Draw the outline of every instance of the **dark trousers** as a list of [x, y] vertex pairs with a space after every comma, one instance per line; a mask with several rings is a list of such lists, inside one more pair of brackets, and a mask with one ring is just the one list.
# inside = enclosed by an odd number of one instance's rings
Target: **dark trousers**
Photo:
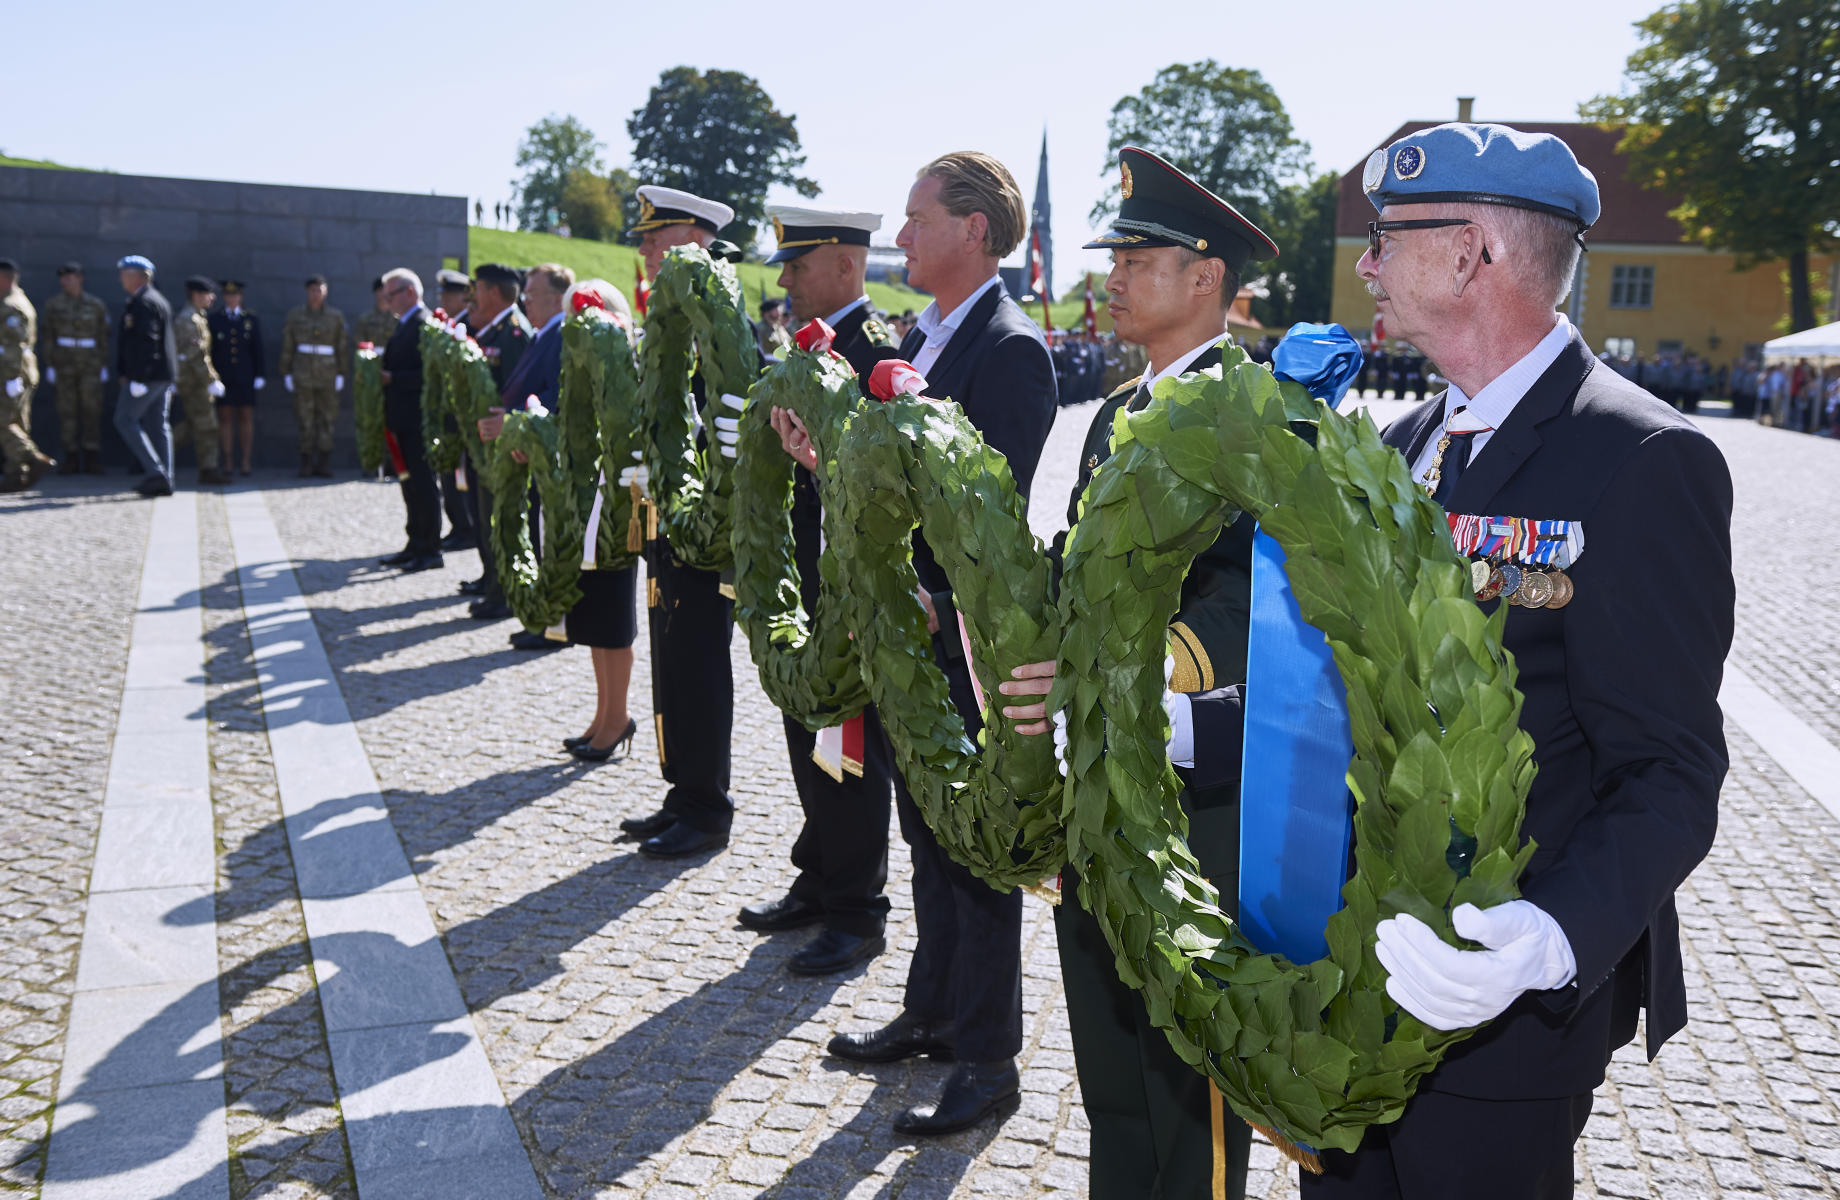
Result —
[[169, 418], [169, 410], [174, 388], [171, 382], [149, 383], [143, 397], [132, 397], [128, 381], [119, 384], [114, 420], [116, 429], [148, 475], [161, 474], [170, 483], [173, 477], [173, 449]]
[[678, 562], [664, 539], [651, 542], [647, 554], [653, 701], [662, 773], [670, 788], [662, 807], [680, 822], [700, 831], [726, 833], [732, 823], [733, 804], [727, 792], [730, 781], [730, 741], [733, 717], [733, 688], [729, 650], [733, 629], [733, 600], [721, 594], [719, 574], [690, 567]]
[[420, 426], [392, 428], [404, 465], [398, 479], [406, 509], [407, 549], [417, 554], [438, 554], [441, 534], [439, 488], [427, 460]]
[[[452, 533], [469, 533], [475, 530], [470, 494], [460, 489], [454, 471], [441, 471], [439, 475], [441, 506], [445, 512]], [[450, 431], [449, 436], [457, 436], [457, 432]]]
[[[1014, 1057], [1021, 1049], [1020, 891], [998, 892], [949, 856], [927, 824], [898, 772], [895, 778], [896, 809], [903, 838], [908, 843], [913, 866], [913, 899], [918, 937], [907, 980], [904, 1005], [909, 1014], [932, 1023], [949, 1023], [956, 1056], [961, 1061], [990, 1062]], [[945, 668], [953, 699], [974, 742], [982, 722], [960, 658]]]
[[890, 903], [886, 895], [889, 814], [893, 774], [890, 749], [873, 706], [864, 711], [863, 771], [860, 777], [846, 773], [842, 782], [833, 779], [810, 758], [817, 736], [791, 717], [784, 718], [791, 769], [805, 821], [790, 857], [799, 874], [789, 894], [821, 906], [826, 927], [863, 938], [881, 935]]
[[[1057, 941], [1081, 1098], [1090, 1123], [1090, 1195], [1093, 1200], [1171, 1200], [1243, 1196], [1250, 1152], [1251, 1128], [1224, 1104], [1208, 1078], [1178, 1057], [1163, 1031], [1151, 1024], [1143, 996], [1119, 980], [1115, 956], [1096, 920], [1077, 899], [1078, 877], [1070, 866], [1062, 873], [1062, 902], [1055, 910]], [[1190, 845], [1204, 873], [1221, 892], [1222, 909], [1232, 916], [1237, 909], [1239, 808], [1235, 801], [1191, 810]], [[1217, 789], [1215, 794], [1230, 798], [1231, 790]]]
[[481, 478], [469, 454], [465, 461], [464, 467], [468, 483], [468, 494], [472, 497], [483, 583], [480, 599], [486, 603], [504, 602], [504, 597], [498, 574], [491, 534], [493, 497]]
[[1484, 1193], [1491, 1200], [1569, 1200], [1573, 1195], [1573, 1147], [1591, 1112], [1592, 1094], [1538, 1100], [1482, 1100], [1420, 1090], [1397, 1123], [1369, 1128], [1359, 1149], [1353, 1154], [1323, 1151], [1324, 1175], [1301, 1174], [1301, 1195], [1309, 1200], [1467, 1200]]

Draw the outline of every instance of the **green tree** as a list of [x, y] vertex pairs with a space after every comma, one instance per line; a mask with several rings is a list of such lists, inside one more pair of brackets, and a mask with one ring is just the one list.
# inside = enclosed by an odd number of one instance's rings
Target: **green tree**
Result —
[[1117, 153], [1132, 145], [1156, 153], [1230, 203], [1263, 229], [1283, 186], [1308, 169], [1308, 145], [1294, 136], [1292, 124], [1279, 98], [1257, 70], [1226, 67], [1209, 58], [1197, 63], [1172, 65], [1160, 70], [1149, 85], [1115, 103], [1108, 119], [1108, 165], [1102, 174], [1114, 183], [1091, 210], [1094, 222], [1101, 222], [1118, 209]]
[[559, 208], [574, 237], [616, 242], [625, 227], [624, 209], [637, 184], [631, 173], [622, 168], [615, 168], [605, 176], [586, 170], [577, 170], [570, 173], [565, 182]]
[[551, 212], [566, 212], [564, 193], [571, 175], [580, 172], [599, 174], [603, 168], [600, 155], [605, 146], [574, 116], [558, 117], [552, 114], [528, 128], [517, 145], [515, 165], [525, 172], [521, 180], [512, 181], [519, 197], [519, 228], [548, 232], [551, 227]]
[[815, 197], [820, 189], [814, 180], [796, 174], [804, 162], [794, 117], [779, 112], [756, 80], [739, 72], [718, 70], [702, 71], [682, 65], [663, 72], [644, 106], [636, 111], [626, 125], [634, 144], [634, 173], [642, 183], [674, 187], [729, 204], [737, 214], [721, 236], [749, 249], [764, 218], [767, 190], [773, 184], [789, 185], [802, 196]]
[[1646, 186], [1678, 192], [1684, 200], [1672, 213], [1692, 241], [1737, 255], [1739, 268], [1786, 258], [1792, 329], [1812, 328], [1816, 320], [1809, 279], [1809, 255], [1834, 248], [1840, 236], [1840, 8], [1833, 0], [1689, 0], [1664, 7], [1635, 24], [1643, 42], [1626, 64], [1623, 94], [1597, 97], [1581, 106], [1584, 117], [1624, 131], [1619, 147], [1631, 164], [1631, 176]]
[[1281, 329], [1299, 321], [1326, 322], [1330, 313], [1335, 266], [1335, 221], [1340, 179], [1331, 171], [1284, 188], [1275, 198], [1270, 225], [1265, 228], [1281, 251], [1262, 280], [1266, 295], [1253, 297], [1252, 313], [1263, 324]]

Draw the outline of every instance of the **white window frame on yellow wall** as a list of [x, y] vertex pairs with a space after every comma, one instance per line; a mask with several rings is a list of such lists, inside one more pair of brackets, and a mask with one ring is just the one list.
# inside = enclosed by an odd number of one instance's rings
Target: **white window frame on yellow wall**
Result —
[[1613, 309], [1651, 309], [1653, 305], [1655, 267], [1651, 264], [1617, 264], [1612, 267], [1609, 307]]

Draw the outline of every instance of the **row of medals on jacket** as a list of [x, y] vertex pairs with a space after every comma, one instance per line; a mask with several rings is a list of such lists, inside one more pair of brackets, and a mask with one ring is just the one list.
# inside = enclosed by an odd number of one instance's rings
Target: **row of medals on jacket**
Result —
[[[1471, 586], [1479, 602], [1500, 599], [1511, 605], [1534, 609], [1561, 609], [1571, 602], [1576, 586], [1563, 569], [1553, 566], [1514, 563], [1498, 556], [1474, 558], [1469, 564]], [[1447, 430], [1441, 436], [1423, 486], [1427, 496], [1434, 496], [1440, 479], [1442, 462], [1452, 439]]]

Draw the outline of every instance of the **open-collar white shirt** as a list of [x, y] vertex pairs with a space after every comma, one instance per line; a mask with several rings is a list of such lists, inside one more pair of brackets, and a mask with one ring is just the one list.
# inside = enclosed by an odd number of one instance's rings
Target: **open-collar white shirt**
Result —
[[949, 314], [942, 317], [937, 301], [930, 302], [917, 319], [917, 326], [925, 337], [925, 341], [911, 365], [924, 376], [934, 366], [959, 326], [974, 306], [990, 289], [1002, 286], [1001, 275], [992, 276]]

